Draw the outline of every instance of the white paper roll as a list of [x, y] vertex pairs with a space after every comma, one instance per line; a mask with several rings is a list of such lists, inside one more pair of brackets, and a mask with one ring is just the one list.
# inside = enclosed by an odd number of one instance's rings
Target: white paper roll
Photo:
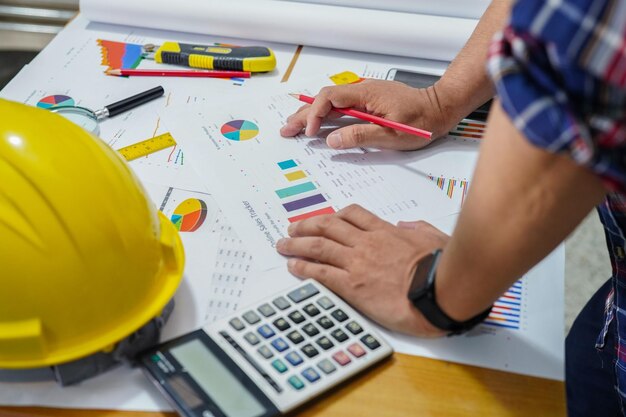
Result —
[[452, 59], [466, 42], [476, 25], [478, 20], [408, 13], [272, 0], [186, 0], [182, 1], [160, 0], [80, 0], [81, 13], [90, 20], [100, 22], [222, 36], [332, 48], [448, 61]]
[[412, 13], [450, 17], [455, 17], [479, 19], [491, 2], [491, 0], [440, 0], [436, 1], [430, 0], [387, 0], [383, 1], [377, 0], [278, 0], [281, 1], [292, 1], [306, 3], [311, 3], [358, 8]]

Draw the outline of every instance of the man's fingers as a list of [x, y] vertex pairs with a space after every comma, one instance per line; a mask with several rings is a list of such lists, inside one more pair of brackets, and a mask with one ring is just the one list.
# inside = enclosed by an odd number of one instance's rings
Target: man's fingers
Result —
[[288, 238], [279, 240], [276, 247], [278, 252], [286, 256], [294, 256], [309, 259], [339, 267], [345, 267], [348, 259], [347, 252], [349, 248], [327, 238], [317, 237], [308, 237]]
[[431, 142], [429, 140], [405, 134], [393, 129], [373, 124], [368, 124], [358, 123], [338, 129], [329, 134], [326, 140], [329, 147], [336, 149], [347, 149], [361, 147], [371, 147], [383, 149], [402, 150], [412, 150], [420, 148]]
[[289, 226], [288, 232], [291, 237], [320, 236], [326, 237], [347, 246], [354, 246], [360, 237], [362, 231], [334, 214], [329, 215], [321, 215], [294, 223]]
[[[281, 129], [280, 132], [281, 136], [286, 137], [292, 137], [298, 135], [307, 125], [307, 115], [311, 105], [307, 104], [298, 109], [296, 112], [287, 118], [286, 123]], [[343, 116], [343, 114], [334, 111], [330, 111], [324, 119], [334, 119], [339, 118]]]
[[366, 231], [379, 229], [390, 226], [391, 224], [383, 220], [369, 211], [356, 204], [352, 204], [337, 212], [337, 215], [351, 224], [362, 230]]
[[307, 114], [305, 135], [312, 136], [318, 132], [324, 118], [328, 116], [333, 107], [340, 108], [354, 107], [355, 108], [362, 108], [368, 90], [358, 85], [349, 85], [329, 87], [324, 87], [316, 97]]
[[318, 281], [335, 293], [339, 295], [343, 293], [344, 284], [348, 277], [348, 272], [339, 268], [332, 266], [308, 261], [303, 259], [291, 258], [288, 262], [288, 270], [294, 275], [300, 278], [312, 278]]

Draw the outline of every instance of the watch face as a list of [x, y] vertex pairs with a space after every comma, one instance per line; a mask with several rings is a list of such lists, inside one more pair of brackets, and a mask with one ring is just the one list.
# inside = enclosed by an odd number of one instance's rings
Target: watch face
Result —
[[435, 253], [432, 253], [419, 260], [413, 279], [410, 286], [408, 295], [411, 300], [415, 301], [427, 293], [432, 283], [430, 282], [434, 276], [431, 272], [431, 268], [435, 257]]

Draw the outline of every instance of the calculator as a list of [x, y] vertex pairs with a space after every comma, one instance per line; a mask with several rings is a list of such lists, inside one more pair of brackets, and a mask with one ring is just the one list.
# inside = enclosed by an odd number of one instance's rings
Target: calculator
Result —
[[284, 291], [198, 330], [160, 345], [140, 355], [139, 363], [146, 374], [182, 417], [270, 417], [283, 415], [391, 355], [392, 349], [364, 318], [341, 299], [316, 281], [305, 280], [295, 287]]

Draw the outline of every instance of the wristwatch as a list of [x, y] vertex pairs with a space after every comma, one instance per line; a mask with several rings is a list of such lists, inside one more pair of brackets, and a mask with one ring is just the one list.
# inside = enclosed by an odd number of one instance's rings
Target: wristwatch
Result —
[[435, 294], [435, 285], [436, 269], [442, 254], [442, 250], [437, 248], [434, 252], [419, 260], [409, 291], [408, 297], [416, 308], [420, 311], [429, 322], [438, 328], [448, 332], [449, 336], [461, 334], [468, 331], [481, 322], [488, 316], [491, 311], [491, 307], [471, 319], [464, 321], [457, 321], [449, 317], [438, 305]]

